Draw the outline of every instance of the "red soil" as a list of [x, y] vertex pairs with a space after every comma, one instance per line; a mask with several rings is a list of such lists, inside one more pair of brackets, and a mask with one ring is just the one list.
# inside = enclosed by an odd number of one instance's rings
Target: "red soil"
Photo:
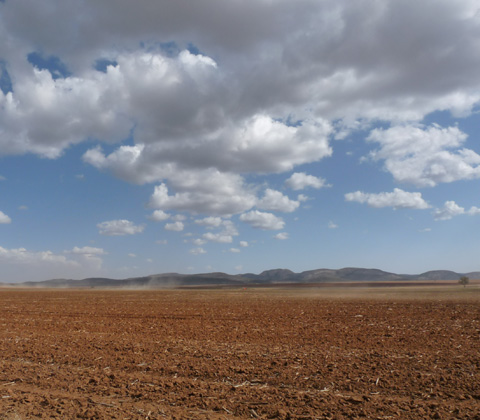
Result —
[[302, 292], [240, 290], [218, 291], [27, 291], [0, 290], [0, 419], [248, 419], [296, 419], [397, 418], [480, 419], [480, 295], [471, 293], [458, 297], [442, 292], [442, 297], [408, 298], [401, 294], [372, 298], [367, 295], [340, 298], [324, 291], [309, 293]]

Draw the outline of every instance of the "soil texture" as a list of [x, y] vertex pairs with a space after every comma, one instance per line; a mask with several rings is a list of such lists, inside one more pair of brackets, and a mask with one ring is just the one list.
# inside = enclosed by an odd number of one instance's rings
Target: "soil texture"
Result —
[[376, 294], [367, 290], [346, 296], [323, 290], [206, 290], [144, 291], [0, 290], [0, 419], [275, 419], [480, 419], [480, 288], [474, 292], [453, 287], [450, 291], [428, 292], [384, 291]]

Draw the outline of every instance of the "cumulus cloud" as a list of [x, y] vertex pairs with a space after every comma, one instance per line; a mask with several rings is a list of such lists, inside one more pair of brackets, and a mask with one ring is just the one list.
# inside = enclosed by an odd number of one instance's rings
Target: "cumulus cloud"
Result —
[[76, 247], [76, 246], [70, 251], [65, 251], [74, 254], [80, 255], [91, 256], [106, 255], [107, 253], [101, 248], [87, 246], [81, 247]]
[[287, 240], [289, 238], [289, 234], [286, 232], [282, 232], [277, 234], [274, 236], [275, 239], [280, 240]]
[[210, 216], [202, 219], [199, 219], [195, 220], [195, 223], [202, 226], [213, 227], [219, 227], [222, 223], [222, 218], [218, 217], [214, 217]]
[[[25, 0], [3, 2], [0, 23], [2, 70], [11, 79], [0, 88], [0, 155], [34, 154], [51, 159], [60, 157], [66, 149], [82, 142], [97, 142], [84, 153], [84, 162], [134, 184], [154, 183], [150, 203], [152, 220], [164, 221], [168, 212], [180, 211], [214, 217], [238, 215], [253, 226], [282, 229], [284, 222], [275, 215], [256, 210], [293, 212], [306, 197], [301, 195], [294, 201], [275, 190], [267, 190], [263, 197], [258, 195], [265, 175], [291, 172], [301, 165], [317, 162], [333, 154], [330, 138], [344, 138], [351, 132], [368, 129], [381, 120], [385, 128], [373, 130], [367, 139], [377, 147], [370, 156], [374, 161], [381, 162], [397, 181], [423, 187], [465, 179], [480, 179], [480, 154], [463, 146], [467, 137], [458, 127], [421, 126], [417, 124], [434, 111], [448, 111], [457, 116], [469, 115], [480, 100], [480, 60], [478, 4], [470, 0], [374, 1], [323, 0], [218, 2], [211, 0], [198, 0], [186, 6], [181, 2], [83, 1], [66, 0], [62, 2]], [[399, 191], [377, 195], [350, 192], [352, 200], [379, 206], [427, 208], [422, 197]], [[327, 187], [325, 179], [295, 171], [284, 185], [294, 190]], [[144, 228], [127, 221], [109, 221], [98, 225], [103, 235], [139, 234]], [[28, 57], [32, 52], [54, 58], [66, 71], [60, 72], [32, 64]]]
[[82, 78], [74, 77], [54, 80], [48, 71], [33, 68], [27, 74], [17, 75], [14, 82], [14, 93], [10, 92], [5, 95], [0, 92], [0, 121], [2, 128], [0, 132], [0, 154], [5, 155], [32, 153], [49, 158], [58, 158], [66, 147], [86, 140], [88, 137], [106, 141], [118, 141], [128, 136], [130, 125], [124, 118], [116, 116], [112, 109], [116, 108], [114, 103], [108, 104], [110, 100], [116, 101], [113, 96], [107, 100], [109, 85], [102, 74], [96, 74]]
[[44, 280], [61, 277], [70, 278], [97, 275], [102, 266], [102, 257], [109, 254], [101, 248], [87, 246], [83, 247], [78, 247], [58, 253], [49, 250], [43, 251], [37, 251], [20, 248], [9, 249], [0, 246], [0, 262], [2, 266], [2, 272], [0, 276], [0, 281], [5, 282], [32, 281]]
[[255, 229], [268, 230], [280, 230], [284, 228], [285, 224], [282, 218], [278, 217], [271, 213], [263, 212], [257, 210], [253, 210], [246, 213], [241, 214], [239, 218], [242, 221], [250, 225]]
[[464, 215], [464, 214], [472, 216], [479, 215], [480, 213], [480, 208], [473, 206], [468, 210], [460, 206], [454, 201], [446, 201], [443, 207], [435, 210], [433, 214], [435, 220], [447, 220], [451, 219], [456, 216], [460, 215]]
[[[435, 2], [436, 21], [430, 21], [431, 1], [420, 4], [409, 1], [382, 5], [375, 2], [353, 6], [347, 1], [313, 3], [301, 0], [294, 5], [247, 2], [240, 8], [231, 4], [221, 5], [222, 26], [204, 14], [212, 5], [211, 0], [203, 0], [185, 10], [180, 6], [115, 4], [117, 16], [128, 16], [129, 28], [116, 26], [102, 3], [85, 2], [82, 16], [88, 16], [90, 38], [73, 39], [70, 33], [86, 33], [83, 20], [77, 18], [76, 5], [52, 8], [48, 16], [38, 11], [39, 26], [24, 25], [28, 13], [11, 1], [2, 5], [2, 25], [9, 34], [9, 44], [1, 49], [12, 79], [12, 91], [0, 93], [0, 149], [2, 154], [34, 153], [51, 158], [59, 157], [68, 146], [93, 138], [105, 142], [118, 142], [132, 135], [134, 145], [121, 145], [107, 156], [98, 146], [85, 152], [85, 161], [100, 169], [110, 170], [118, 177], [136, 183], [161, 182], [175, 192], [160, 203], [168, 209], [223, 215], [241, 213], [253, 207], [254, 196], [244, 189], [241, 174], [253, 172], [261, 174], [284, 172], [332, 155], [329, 138], [336, 130], [358, 126], [358, 121], [418, 121], [434, 110], [450, 110], [458, 114], [468, 113], [480, 98], [477, 70], [480, 63], [477, 42], [479, 31], [471, 1]], [[440, 152], [428, 159], [401, 160], [390, 157], [382, 146], [375, 158], [382, 159], [397, 180], [425, 185], [478, 176], [478, 155], [471, 151], [453, 151], [446, 157]], [[202, 201], [194, 184], [182, 185], [181, 171], [196, 177], [212, 170], [231, 180], [232, 194], [213, 194]], [[17, 57], [18, 51], [27, 53], [36, 47], [54, 54], [71, 72], [60, 77]], [[300, 172], [287, 179], [287, 185], [294, 189], [325, 187], [325, 180]], [[193, 39], [201, 44], [203, 53], [194, 53], [182, 47]], [[370, 140], [380, 142], [394, 131], [373, 132]], [[169, 53], [155, 42], [167, 39], [176, 41]], [[105, 58], [111, 63], [101, 70], [94, 67], [93, 62]], [[154, 41], [146, 48], [137, 47], [147, 39]], [[396, 27], [410, 28], [399, 37]], [[249, 21], [249, 31], [242, 30], [244, 21]], [[413, 52], [410, 47], [413, 39], [418, 48]], [[408, 165], [416, 167], [413, 173], [407, 170]], [[340, 121], [335, 129], [330, 121]]]
[[214, 233], [208, 232], [203, 235], [204, 239], [208, 241], [220, 243], [230, 243], [233, 241], [233, 237], [230, 235], [222, 233]]
[[[208, 232], [202, 235], [202, 239], [205, 241], [208, 241], [220, 243], [229, 243], [233, 242], [233, 237], [239, 234], [237, 229], [234, 223], [230, 220], [220, 220], [220, 224], [216, 227], [220, 229], [216, 232]], [[202, 223], [208, 227], [213, 228], [213, 224], [216, 224], [216, 221], [211, 218], [206, 218], [209, 220], [203, 219]]]
[[435, 220], [448, 220], [454, 217], [455, 216], [460, 215], [465, 213], [465, 209], [456, 204], [454, 201], [446, 201], [442, 209], [436, 209], [434, 213], [434, 216]]
[[257, 207], [264, 210], [286, 212], [293, 212], [298, 208], [300, 203], [297, 201], [292, 200], [280, 192], [272, 189], [267, 189], [262, 199], [261, 198], [257, 204]]
[[2, 266], [2, 270], [0, 277], [0, 282], [14, 282], [38, 280], [46, 280], [50, 278], [62, 276], [67, 278], [71, 278], [76, 275], [80, 276], [96, 272], [98, 268], [98, 261], [89, 259], [83, 255], [70, 255], [71, 258], [61, 254], [55, 253], [49, 250], [45, 251], [35, 251], [24, 248], [17, 248], [9, 249], [0, 246], [0, 262]]
[[11, 223], [11, 218], [7, 215], [1, 211], [0, 212], [0, 224], [7, 224]]
[[[110, 14], [111, 2], [84, 2], [81, 6], [70, 0], [61, 7], [47, 0], [43, 11], [31, 0], [19, 6], [16, 2], [3, 3], [0, 25], [8, 42], [0, 50], [11, 77], [12, 90], [0, 98], [4, 107], [0, 124], [4, 131], [1, 142], [2, 154], [31, 152], [56, 157], [68, 146], [88, 138], [112, 141], [127, 138], [132, 127], [137, 144], [167, 143], [166, 151], [175, 155], [183, 148], [216, 150], [224, 138], [232, 138], [236, 148], [225, 164], [263, 168], [269, 165], [261, 155], [273, 150], [275, 159], [270, 159], [273, 170], [284, 170], [306, 159], [310, 161], [324, 157], [326, 149], [319, 140], [322, 136], [298, 132], [309, 131], [324, 118], [351, 126], [357, 120], [419, 120], [434, 110], [450, 110], [460, 115], [468, 113], [480, 97], [477, 71], [479, 63], [477, 38], [480, 33], [475, 3], [470, 0], [373, 3], [352, 4], [346, 0], [317, 2], [298, 0], [295, 4], [246, 1], [240, 5], [228, 2], [221, 6], [211, 0], [201, 0], [186, 8], [180, 3], [174, 5], [154, 4], [131, 5], [125, 1], [115, 2], [115, 19]], [[45, 69], [34, 68], [25, 58], [34, 48], [54, 55], [71, 71], [60, 78]], [[202, 48], [203, 54], [195, 54], [183, 48], [193, 40]], [[107, 59], [111, 64], [100, 70], [93, 68], [98, 59]], [[302, 124], [289, 126], [280, 122], [289, 118]], [[173, 40], [172, 52], [158, 45]], [[209, 12], [213, 7], [222, 19], [214, 19]], [[37, 25], [30, 25], [30, 13], [35, 13]], [[438, 19], [430, 19], [432, 7]], [[73, 37], [75, 33], [90, 34], [84, 37]], [[117, 24], [128, 19], [129, 27]], [[268, 143], [282, 144], [272, 149]], [[267, 119], [257, 118], [263, 111]], [[196, 145], [192, 138], [202, 139]], [[246, 32], [244, 22], [250, 22]]]
[[371, 157], [376, 160], [383, 160], [386, 168], [398, 182], [410, 183], [422, 187], [432, 187], [440, 183], [451, 182], [463, 179], [469, 179], [480, 178], [480, 156], [475, 151], [461, 147], [468, 136], [457, 127], [442, 128], [437, 125], [426, 127], [406, 125], [408, 126], [397, 126], [387, 129], [374, 129], [368, 137], [369, 141], [378, 143], [381, 147], [371, 153]]
[[294, 190], [301, 190], [310, 187], [318, 189], [328, 186], [323, 178], [319, 178], [312, 175], [308, 175], [302, 171], [297, 173], [293, 173], [290, 178], [285, 181], [285, 185], [290, 188]]
[[177, 222], [169, 223], [165, 224], [165, 230], [174, 231], [179, 232], [184, 230], [184, 223], [180, 221], [175, 221]]
[[20, 264], [54, 264], [70, 266], [75, 266], [78, 264], [74, 261], [68, 260], [65, 256], [54, 253], [50, 251], [42, 251], [38, 252], [30, 251], [24, 248], [11, 249], [7, 249], [0, 246], [0, 260], [4, 262]]
[[[84, 160], [100, 169], [108, 169], [125, 180], [136, 183], [142, 183], [168, 180], [156, 187], [152, 199], [152, 206], [165, 210], [177, 210], [223, 216], [244, 212], [255, 205], [257, 198], [253, 190], [246, 185], [242, 176], [235, 172], [256, 172], [261, 173], [280, 172], [292, 169], [296, 165], [317, 160], [331, 154], [327, 136], [330, 129], [324, 124], [305, 124], [298, 127], [292, 127], [265, 116], [257, 116], [235, 128], [224, 126], [222, 133], [216, 132], [218, 139], [210, 138], [206, 142], [192, 139], [138, 144], [131, 146], [122, 146], [109, 155], [105, 155], [99, 146], [84, 153]], [[170, 188], [176, 192], [172, 195], [167, 194]]]
[[88, 246], [80, 247], [75, 246], [72, 250], [63, 252], [67, 254], [71, 254], [82, 266], [89, 267], [90, 269], [99, 270], [102, 266], [104, 260], [100, 257], [109, 254], [101, 248], [93, 247]]
[[112, 236], [117, 236], [132, 235], [137, 234], [143, 232], [145, 225], [136, 225], [132, 222], [127, 220], [121, 219], [123, 220], [115, 220], [102, 222], [96, 225], [101, 235]]
[[230, 248], [230, 252], [235, 253], [239, 253], [241, 252], [240, 249], [236, 248]]
[[240, 241], [239, 244], [241, 247], [248, 247], [249, 245], [247, 241]]
[[194, 255], [199, 255], [208, 253], [206, 251], [206, 250], [201, 247], [197, 247], [190, 250], [190, 253]]
[[159, 140], [164, 136], [151, 134], [156, 139], [138, 143], [133, 146], [122, 146], [107, 156], [99, 146], [87, 151], [84, 155], [84, 161], [100, 169], [109, 169], [118, 176], [128, 181], [141, 184], [165, 179], [182, 180], [177, 171], [187, 168], [203, 171], [213, 168], [220, 172], [227, 174], [231, 172], [240, 173], [249, 172], [266, 173], [287, 171], [300, 164], [317, 161], [332, 154], [328, 141], [331, 128], [327, 122], [305, 123], [298, 127], [293, 127], [264, 115], [257, 115], [236, 124], [223, 122], [223, 126], [203, 141], [198, 141], [198, 132], [191, 132], [192, 137], [175, 141]]
[[468, 211], [467, 213], [470, 215], [479, 215], [480, 213], [480, 208], [476, 207], [477, 206], [472, 206]]
[[155, 210], [149, 217], [150, 220], [158, 222], [163, 221], [164, 221], [170, 218], [170, 215], [161, 210]]
[[245, 211], [251, 208], [256, 202], [256, 197], [244, 184], [243, 180], [240, 176], [232, 174], [226, 175], [214, 170], [208, 170], [204, 173], [192, 173], [184, 174], [185, 177], [176, 179], [175, 184], [177, 192], [174, 194], [169, 194], [169, 188], [163, 183], [155, 187], [149, 206], [163, 210], [171, 210], [192, 212], [196, 214], [200, 213], [221, 216], [227, 216]]
[[421, 193], [417, 192], [407, 192], [395, 187], [394, 192], [384, 192], [376, 194], [372, 193], [366, 193], [359, 191], [345, 194], [345, 200], [368, 204], [369, 206], [377, 208], [386, 207], [392, 207], [398, 209], [426, 209], [430, 207], [428, 203], [423, 199]]

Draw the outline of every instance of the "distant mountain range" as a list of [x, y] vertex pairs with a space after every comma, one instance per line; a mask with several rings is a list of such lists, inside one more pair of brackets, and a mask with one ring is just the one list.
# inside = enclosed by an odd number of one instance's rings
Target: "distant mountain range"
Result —
[[5, 287], [70, 288], [160, 288], [218, 286], [235, 286], [244, 287], [250, 285], [272, 285], [328, 283], [355, 283], [402, 282], [419, 281], [428, 282], [440, 280], [447, 280], [454, 281], [465, 275], [472, 279], [480, 279], [480, 272], [461, 273], [445, 270], [430, 271], [416, 275], [395, 274], [377, 269], [353, 268], [343, 268], [338, 270], [330, 269], [319, 269], [295, 273], [287, 269], [278, 269], [268, 270], [258, 274], [249, 273], [236, 275], [231, 275], [224, 273], [185, 274], [171, 273], [159, 274], [125, 279], [95, 278], [88, 278], [80, 280], [64, 279], [56, 279], [34, 282], [0, 284]]

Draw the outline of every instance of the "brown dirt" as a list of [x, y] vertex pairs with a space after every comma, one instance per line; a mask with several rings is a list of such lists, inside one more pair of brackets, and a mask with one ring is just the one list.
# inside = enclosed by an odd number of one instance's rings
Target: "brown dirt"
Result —
[[480, 290], [457, 288], [441, 292], [365, 291], [348, 296], [332, 291], [240, 290], [218, 291], [90, 291], [0, 290], [0, 419], [245, 419], [249, 418], [274, 419], [480, 419]]

